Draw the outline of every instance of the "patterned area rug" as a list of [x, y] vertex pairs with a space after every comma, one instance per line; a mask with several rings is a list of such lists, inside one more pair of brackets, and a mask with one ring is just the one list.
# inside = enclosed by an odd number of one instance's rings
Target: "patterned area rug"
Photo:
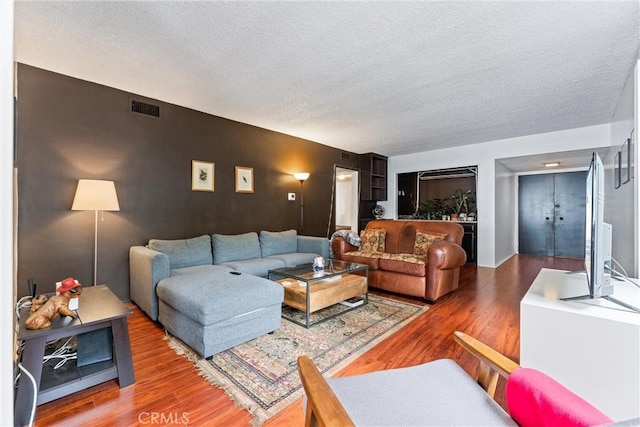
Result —
[[[377, 344], [394, 333], [428, 309], [427, 305], [414, 305], [370, 294], [368, 304], [307, 329], [283, 319], [281, 329], [215, 355], [207, 359], [202, 359], [183, 343], [173, 336], [166, 335], [170, 346], [196, 364], [202, 376], [215, 385], [220, 387], [240, 406], [247, 409], [253, 416], [253, 425], [260, 425], [302, 396], [303, 392], [297, 370], [297, 356], [304, 355], [310, 357], [325, 376], [331, 376]], [[344, 310], [343, 306], [337, 305], [314, 313], [312, 321], [335, 314], [336, 310]], [[291, 310], [290, 317], [300, 312], [285, 306], [282, 310]]]

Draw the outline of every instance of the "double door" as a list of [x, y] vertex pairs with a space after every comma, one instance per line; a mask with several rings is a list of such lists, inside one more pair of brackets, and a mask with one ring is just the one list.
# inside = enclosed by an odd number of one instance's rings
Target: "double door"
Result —
[[519, 176], [519, 252], [525, 254], [584, 258], [586, 183], [586, 172], [570, 172], [566, 173]]

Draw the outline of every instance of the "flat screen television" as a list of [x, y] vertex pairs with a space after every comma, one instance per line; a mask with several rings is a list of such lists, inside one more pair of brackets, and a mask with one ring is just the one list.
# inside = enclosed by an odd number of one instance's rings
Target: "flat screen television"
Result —
[[586, 180], [585, 229], [585, 269], [589, 294], [576, 297], [564, 298], [564, 300], [590, 299], [603, 298], [632, 310], [640, 312], [640, 309], [627, 304], [612, 297], [613, 291], [611, 260], [612, 256], [612, 226], [604, 221], [605, 177], [605, 168], [597, 152], [593, 152], [592, 158]]
[[585, 237], [585, 268], [590, 298], [604, 297], [613, 293], [613, 287], [611, 283], [611, 248], [612, 230], [611, 225], [604, 222], [604, 166], [598, 154], [594, 151], [586, 180]]

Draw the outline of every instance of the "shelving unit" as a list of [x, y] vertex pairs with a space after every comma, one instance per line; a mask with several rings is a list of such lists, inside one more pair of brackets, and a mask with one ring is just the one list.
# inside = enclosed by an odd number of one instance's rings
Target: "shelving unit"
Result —
[[387, 201], [387, 157], [374, 153], [367, 153], [360, 155], [361, 183], [361, 200]]
[[376, 201], [365, 200], [361, 200], [360, 202], [358, 220], [358, 233], [364, 229], [369, 221], [375, 219], [372, 212], [376, 204]]

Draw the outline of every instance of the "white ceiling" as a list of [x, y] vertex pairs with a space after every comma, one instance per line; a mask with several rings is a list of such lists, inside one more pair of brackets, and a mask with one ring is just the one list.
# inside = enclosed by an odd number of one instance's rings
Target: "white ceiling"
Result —
[[[601, 158], [605, 158], [612, 149], [607, 146], [597, 150], [587, 149], [528, 156], [505, 158], [498, 160], [512, 172], [519, 173], [542, 172], [552, 173], [558, 171], [581, 170], [587, 170], [590, 164], [594, 150], [597, 151]], [[544, 163], [558, 162], [558, 166], [545, 167]]]
[[638, 0], [617, 2], [336, 2], [15, 2], [15, 56], [17, 61], [227, 118], [305, 138], [345, 150], [396, 155], [604, 123], [609, 122], [627, 76], [638, 56]]

